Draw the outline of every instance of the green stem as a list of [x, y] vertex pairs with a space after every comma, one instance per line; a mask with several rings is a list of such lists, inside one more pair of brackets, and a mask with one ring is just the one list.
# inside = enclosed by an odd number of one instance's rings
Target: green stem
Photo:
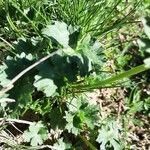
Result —
[[123, 78], [128, 78], [132, 76], [147, 70], [150, 68], [146, 68], [145, 65], [146, 64], [141, 64], [143, 65], [140, 65], [129, 70], [122, 73], [120, 73], [109, 78], [101, 81], [96, 81], [96, 83], [92, 84], [78, 86], [78, 88], [86, 90], [91, 89], [97, 89], [105, 86], [108, 85], [112, 84], [116, 82], [125, 79]]
[[10, 16], [9, 11], [9, 0], [6, 0], [5, 4], [6, 16], [7, 21], [13, 31], [19, 35], [17, 36], [21, 36], [21, 34], [19, 30], [15, 25], [13, 21]]
[[92, 150], [99, 150], [91, 143], [84, 137], [80, 135], [79, 136], [88, 147]]
[[42, 35], [39, 30], [36, 26], [32, 20], [30, 20], [30, 18], [17, 6], [13, 1], [12, 4], [22, 15], [23, 16], [27, 19], [32, 26], [35, 32], [40, 36], [42, 36]]
[[[15, 50], [14, 46], [5, 40], [4, 38], [0, 37], [0, 41], [1, 40], [8, 45], [11, 49]], [[17, 55], [14, 51], [7, 49], [8, 51], [16, 56]]]

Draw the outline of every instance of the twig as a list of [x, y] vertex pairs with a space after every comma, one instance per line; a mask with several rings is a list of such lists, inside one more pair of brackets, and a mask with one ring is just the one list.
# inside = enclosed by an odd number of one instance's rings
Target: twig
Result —
[[[4, 38], [0, 37], [0, 39], [4, 42], [10, 47], [14, 50], [15, 50], [14, 46], [5, 40]], [[15, 54], [15, 53], [14, 52], [14, 54]]]
[[13, 133], [7, 129], [4, 129], [8, 132], [6, 132], [9, 136], [10, 134], [10, 138], [11, 136], [13, 140], [15, 137]]
[[21, 72], [10, 81], [10, 83], [8, 83], [5, 87], [4, 86], [0, 92], [0, 96], [1, 96], [5, 93], [12, 89], [14, 87], [14, 83], [19, 79], [25, 74], [32, 69], [46, 60], [56, 54], [60, 53], [60, 50], [57, 50], [57, 51], [50, 54], [44, 57], [30, 66]]
[[9, 122], [16, 130], [23, 134], [23, 133], [19, 128], [14, 125], [14, 123], [10, 122]]
[[52, 150], [57, 150], [59, 149], [55, 147], [50, 145], [41, 145], [43, 146], [30, 147], [28, 147], [29, 150], [42, 149], [48, 148]]
[[24, 124], [32, 125], [33, 123], [33, 122], [22, 120], [17, 119], [5, 118], [0, 118], [0, 121], [13, 122], [17, 123]]

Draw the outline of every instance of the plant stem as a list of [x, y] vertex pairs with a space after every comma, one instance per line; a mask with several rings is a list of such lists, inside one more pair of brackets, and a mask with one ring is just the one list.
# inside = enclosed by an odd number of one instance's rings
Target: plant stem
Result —
[[84, 137], [80, 135], [79, 136], [84, 142], [91, 150], [97, 150], [97, 148]]

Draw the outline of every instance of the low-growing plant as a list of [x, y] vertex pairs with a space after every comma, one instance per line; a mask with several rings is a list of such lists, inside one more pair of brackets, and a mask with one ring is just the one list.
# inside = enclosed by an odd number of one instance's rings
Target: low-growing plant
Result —
[[[127, 65], [128, 55], [122, 56], [116, 60], [121, 69], [114, 72], [105, 71], [105, 65], [108, 59], [103, 47], [99, 40], [99, 38], [114, 29], [120, 28], [123, 25], [130, 22], [132, 13], [140, 3], [140, 1], [126, 3], [119, 0], [115, 1], [94, 1], [96, 2], [75, 0], [71, 1], [53, 1], [37, 2], [33, 0], [29, 2], [13, 1], [2, 1], [2, 7], [5, 3], [5, 8], [4, 12], [6, 15], [4, 26], [9, 26], [7, 30], [7, 34], [13, 31], [13, 42], [6, 41], [4, 31], [0, 39], [10, 47], [7, 57], [0, 65], [0, 106], [1, 116], [0, 120], [5, 122], [6, 127], [0, 131], [6, 130], [12, 131], [6, 123], [10, 123], [20, 133], [23, 140], [20, 143], [21, 148], [27, 149], [29, 148], [34, 149], [47, 148], [60, 150], [71, 149], [90, 149], [94, 150], [99, 149], [113, 149], [118, 150], [126, 148], [125, 132], [129, 129], [123, 127], [123, 121], [126, 122], [129, 118], [134, 116], [138, 112], [148, 109], [148, 97], [144, 102], [140, 101], [142, 91], [138, 90], [134, 90], [130, 97], [128, 97], [125, 105], [127, 107], [121, 119], [116, 120], [116, 116], [111, 115], [105, 118], [101, 108], [97, 105], [90, 103], [89, 98], [86, 94], [96, 89], [112, 88], [117, 87], [125, 87], [129, 80], [131, 77], [143, 72], [149, 70], [149, 58], [145, 59], [143, 63], [128, 70], [122, 70], [123, 66]], [[140, 49], [149, 53], [149, 45], [147, 45], [148, 38], [139, 40]], [[4, 148], [8, 146], [17, 148], [17, 144], [12, 145], [8, 142], [7, 137], [2, 137]], [[145, 31], [148, 37], [150, 31], [147, 17], [143, 21]], [[26, 124], [20, 131], [18, 124]], [[16, 14], [16, 16], [10, 13], [12, 8]], [[131, 5], [131, 10], [127, 7]], [[32, 147], [27, 147], [29, 143]], [[13, 122], [17, 123], [16, 126]]]

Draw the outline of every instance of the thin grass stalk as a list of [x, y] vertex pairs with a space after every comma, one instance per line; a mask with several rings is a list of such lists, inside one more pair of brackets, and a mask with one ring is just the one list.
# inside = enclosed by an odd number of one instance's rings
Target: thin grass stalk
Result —
[[109, 78], [101, 81], [96, 81], [96, 83], [95, 83], [84, 85], [73, 86], [73, 88], [77, 88], [83, 90], [98, 89], [108, 85], [115, 84], [117, 83], [115, 82], [117, 82], [124, 79], [125, 78], [130, 78], [132, 76], [145, 71], [150, 69], [150, 68], [146, 68], [145, 65], [146, 64], [141, 64], [143, 65], [140, 65], [129, 70], [122, 73], [120, 73]]
[[23, 16], [28, 20], [34, 30], [38, 35], [42, 37], [42, 35], [38, 28], [37, 28], [33, 22], [33, 20], [32, 22], [28, 16], [27, 18], [27, 14], [26, 16], [23, 11], [14, 3], [12, 1], [12, 4], [22, 15]]

